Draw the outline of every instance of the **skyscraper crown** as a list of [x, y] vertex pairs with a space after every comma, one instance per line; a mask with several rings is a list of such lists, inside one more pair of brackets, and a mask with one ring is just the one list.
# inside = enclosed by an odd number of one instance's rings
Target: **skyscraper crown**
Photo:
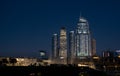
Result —
[[85, 18], [81, 17], [79, 18], [79, 22], [87, 22], [87, 20]]

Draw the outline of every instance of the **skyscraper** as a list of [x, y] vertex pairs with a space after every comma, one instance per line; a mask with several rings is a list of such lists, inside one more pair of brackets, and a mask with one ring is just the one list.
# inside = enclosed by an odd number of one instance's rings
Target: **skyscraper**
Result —
[[96, 40], [93, 38], [92, 37], [91, 46], [92, 44], [91, 49], [92, 49], [91, 52], [91, 56], [97, 55], [96, 54]]
[[74, 31], [70, 31], [69, 36], [69, 52], [68, 53], [69, 55], [68, 60], [69, 58], [69, 63], [72, 64], [73, 64], [75, 56], [75, 45], [74, 41], [75, 43], [74, 36]]
[[67, 64], [67, 36], [65, 27], [62, 27], [60, 31], [60, 45], [59, 54], [60, 64]]
[[53, 34], [52, 41], [52, 57], [51, 55], [53, 63], [56, 63], [57, 62], [58, 52], [58, 35], [57, 34]]
[[89, 27], [88, 21], [84, 18], [80, 17], [79, 20], [79, 22], [78, 22], [76, 31], [75, 36], [75, 46], [76, 58], [80, 59], [84, 59], [83, 58], [91, 56], [91, 37]]
[[76, 27], [75, 31], [70, 31], [69, 34], [69, 38], [68, 36], [69, 42], [69, 50], [67, 47], [67, 35], [65, 27], [62, 27], [60, 30], [60, 35], [58, 40], [57, 35], [58, 34], [54, 34], [53, 39], [53, 47], [52, 45], [53, 49], [54, 57], [52, 58], [56, 58], [56, 64], [69, 64], [67, 63], [72, 64], [84, 64], [81, 62], [83, 62], [90, 65], [93, 64], [91, 60], [90, 59], [91, 56], [96, 53], [96, 41], [94, 40], [90, 40], [92, 39], [91, 37], [91, 33], [90, 33], [88, 21], [85, 18], [81, 17], [80, 16], [79, 21], [77, 25], [77, 29]]

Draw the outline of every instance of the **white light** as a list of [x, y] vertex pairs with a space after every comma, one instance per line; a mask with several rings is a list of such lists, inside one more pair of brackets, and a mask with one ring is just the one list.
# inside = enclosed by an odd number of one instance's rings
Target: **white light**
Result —
[[45, 53], [43, 52], [40, 53], [41, 56], [45, 56]]
[[72, 33], [74, 33], [74, 31], [69, 31]]
[[83, 33], [88, 33], [85, 31], [83, 31]]
[[81, 23], [82, 22], [86, 22], [86, 19], [80, 18]]
[[84, 66], [85, 67], [89, 65], [82, 64], [78, 64], [78, 66], [81, 66], [79, 67]]
[[82, 33], [80, 30], [78, 33]]
[[64, 59], [64, 57], [60, 57], [60, 59]]
[[116, 50], [116, 52], [120, 52], [120, 50]]
[[54, 34], [52, 35], [56, 35], [58, 34]]

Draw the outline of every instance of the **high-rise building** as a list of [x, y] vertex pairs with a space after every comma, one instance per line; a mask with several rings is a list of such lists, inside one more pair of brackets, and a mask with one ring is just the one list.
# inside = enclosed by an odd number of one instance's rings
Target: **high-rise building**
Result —
[[60, 43], [59, 54], [60, 64], [67, 64], [67, 36], [65, 27], [62, 27], [60, 31]]
[[53, 34], [52, 41], [52, 56], [51, 56], [53, 63], [56, 63], [57, 62], [58, 52], [58, 35], [57, 34]]
[[83, 58], [91, 56], [91, 34], [90, 33], [88, 21], [84, 18], [80, 17], [79, 20], [79, 22], [78, 22], [76, 31], [75, 36], [75, 44], [76, 58], [79, 59], [83, 59]]
[[92, 37], [91, 46], [92, 44], [91, 49], [92, 49], [91, 52], [91, 56], [97, 55], [96, 54], [96, 40], [93, 38]]
[[75, 45], [74, 41], [75, 43], [74, 36], [74, 31], [70, 31], [69, 36], [69, 49], [68, 56], [69, 54], [68, 59], [70, 60], [68, 60], [70, 64], [73, 64], [75, 57]]
[[[59, 38], [57, 34], [54, 34], [53, 37], [53, 41], [52, 46], [53, 44], [52, 48], [53, 47], [52, 49], [53, 53], [53, 58], [56, 62], [56, 64], [69, 64], [67, 63], [72, 64], [83, 64], [82, 62], [86, 63], [88, 65], [89, 63], [89, 65], [93, 64], [90, 57], [91, 57], [91, 56], [96, 54], [96, 43], [95, 39], [92, 39], [91, 34], [89, 29], [89, 25], [87, 20], [85, 18], [81, 17], [80, 16], [79, 21], [77, 25], [77, 29], [76, 27], [75, 31], [70, 31], [69, 34], [69, 49], [66, 47], [68, 46], [67, 43], [67, 35], [65, 27], [62, 27], [60, 30], [60, 34]], [[56, 61], [55, 59], [56, 57]]]
[[102, 57], [118, 57], [119, 55], [116, 51], [108, 50], [107, 51], [103, 51], [102, 53]]

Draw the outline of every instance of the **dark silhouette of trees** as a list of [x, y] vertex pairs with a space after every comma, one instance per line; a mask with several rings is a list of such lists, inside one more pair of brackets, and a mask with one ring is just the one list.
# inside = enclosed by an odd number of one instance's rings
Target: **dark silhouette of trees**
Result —
[[3, 61], [1, 62], [2, 66], [7, 66], [5, 65], [9, 63], [9, 61], [5, 58], [1, 60]]
[[16, 58], [10, 58], [9, 61], [14, 67], [15, 63], [17, 63], [17, 62]]

